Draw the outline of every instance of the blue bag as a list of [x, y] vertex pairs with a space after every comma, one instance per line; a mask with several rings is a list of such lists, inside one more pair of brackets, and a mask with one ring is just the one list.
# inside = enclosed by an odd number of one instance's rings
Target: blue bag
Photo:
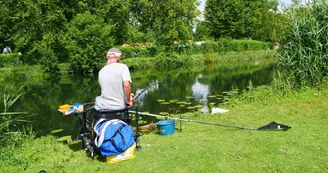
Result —
[[122, 121], [118, 119], [108, 120], [102, 118], [94, 125], [94, 130], [97, 135], [95, 139], [95, 144], [99, 149], [101, 153], [104, 157], [121, 154], [134, 144], [134, 131], [129, 125]]

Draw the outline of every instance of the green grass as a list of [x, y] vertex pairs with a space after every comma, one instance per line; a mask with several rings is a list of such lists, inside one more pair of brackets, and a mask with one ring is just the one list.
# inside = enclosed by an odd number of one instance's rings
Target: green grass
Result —
[[264, 102], [260, 100], [250, 103], [240, 103], [236, 106], [225, 107], [229, 112], [223, 114], [209, 115], [200, 114], [189, 118], [195, 120], [247, 127], [260, 127], [274, 121], [291, 126], [289, 131], [256, 131], [242, 130], [188, 122], [184, 122], [182, 132], [176, 131], [172, 136], [161, 136], [155, 133], [148, 134], [141, 136], [141, 151], [137, 152], [135, 159], [114, 164], [105, 163], [103, 158], [97, 157], [93, 163], [80, 148], [81, 143], [77, 141], [70, 145], [56, 141], [55, 137], [49, 135], [37, 139], [27, 138], [22, 142], [20, 147], [8, 146], [0, 149], [0, 172], [36, 172], [43, 170], [50, 172], [141, 172], [228, 172], [328, 172], [328, 144], [327, 128], [328, 120], [328, 89], [320, 91], [307, 90], [280, 95], [273, 95]]

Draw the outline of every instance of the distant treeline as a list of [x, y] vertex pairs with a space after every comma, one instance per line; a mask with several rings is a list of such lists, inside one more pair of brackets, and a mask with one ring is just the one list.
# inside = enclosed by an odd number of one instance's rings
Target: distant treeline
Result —
[[[167, 59], [173, 58], [177, 58], [177, 55], [188, 55], [208, 53], [219, 53], [232, 52], [248, 51], [267, 50], [272, 49], [273, 45], [271, 43], [252, 40], [243, 40], [225, 39], [221, 39], [218, 41], [208, 41], [179, 44], [167, 46], [148, 46], [144, 47], [136, 46], [132, 46], [128, 47], [124, 46], [117, 46], [122, 52], [122, 60], [138, 58], [151, 58], [156, 57], [157, 59], [161, 57]], [[98, 71], [103, 65], [105, 61], [106, 52], [103, 52], [102, 56], [97, 58], [87, 57], [83, 59], [85, 57], [81, 57], [75, 61], [70, 62], [73, 71], [81, 73], [92, 73]], [[16, 53], [6, 54], [0, 55], [0, 67], [11, 67], [24, 64], [24, 56]], [[55, 73], [58, 68], [56, 67], [59, 62], [55, 63], [51, 61], [56, 59], [55, 55], [50, 51], [45, 51], [43, 55], [41, 63], [45, 72]], [[140, 64], [145, 63], [149, 60], [144, 61], [137, 63]], [[146, 63], [140, 67], [147, 67]], [[154, 63], [152, 59], [152, 64]], [[150, 65], [149, 67], [154, 65]]]
[[[211, 40], [216, 41], [222, 38], [241, 39], [248, 39], [269, 42], [282, 40], [285, 26], [288, 21], [287, 15], [278, 11], [278, 0], [253, 0], [251, 4], [246, 1], [224, 0], [207, 0], [203, 13], [198, 10], [199, 0], [161, 0], [157, 1], [147, 0], [99, 0], [95, 1], [81, 0], [54, 0], [50, 1], [38, 0], [0, 0], [0, 52], [7, 46], [14, 52], [20, 52], [23, 56], [22, 60], [24, 64], [44, 64], [50, 57], [52, 62], [68, 62], [83, 61], [89, 58], [95, 60], [102, 59], [105, 52], [111, 47], [128, 43], [142, 43], [149, 42], [156, 46], [171, 45], [176, 41], [182, 44], [188, 43], [188, 40], [199, 41]], [[92, 69], [93, 65], [84, 68]]]

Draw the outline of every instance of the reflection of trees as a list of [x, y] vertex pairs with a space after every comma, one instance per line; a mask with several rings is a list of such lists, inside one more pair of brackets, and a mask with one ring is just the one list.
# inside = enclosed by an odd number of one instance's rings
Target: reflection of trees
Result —
[[[35, 114], [34, 125], [33, 127], [39, 135], [43, 135], [48, 134], [51, 130], [61, 128], [65, 129], [66, 133], [75, 134], [77, 129], [73, 127], [77, 127], [79, 123], [77, 117], [73, 118], [63, 117], [57, 110], [59, 105], [68, 104], [72, 104], [77, 102], [81, 102], [80, 103], [93, 101], [96, 96], [100, 94], [99, 88], [98, 84], [97, 79], [93, 78], [77, 77], [73, 77], [70, 82], [61, 83], [60, 81], [55, 82], [45, 83], [42, 85], [30, 85], [26, 86], [27, 91], [22, 97], [22, 110], [27, 110], [31, 113]], [[68, 119], [70, 119], [71, 123], [67, 123]]]
[[266, 67], [260, 66], [237, 66], [233, 68], [229, 67], [222, 67], [224, 66], [208, 69], [203, 72], [203, 77], [197, 80], [204, 84], [209, 84], [212, 94], [218, 94], [224, 91], [229, 91], [233, 88], [237, 88], [240, 90], [245, 89], [249, 84], [250, 80], [254, 86], [270, 84], [273, 76], [273, 68], [271, 64]]
[[140, 111], [146, 111], [156, 113], [163, 111], [168, 111], [167, 106], [160, 105], [157, 100], [159, 99], [163, 99], [167, 101], [174, 99], [179, 100], [185, 100], [185, 96], [192, 95], [192, 86], [195, 82], [196, 77], [199, 72], [195, 71], [185, 70], [176, 70], [172, 71], [153, 71], [150, 76], [156, 76], [157, 81], [163, 81], [158, 84], [158, 90], [146, 93], [143, 100], [139, 100], [141, 106], [139, 108]]
[[[146, 93], [143, 100], [139, 100], [139, 111], [147, 111], [153, 113], [158, 113], [162, 111], [168, 111], [168, 106], [159, 104], [157, 99], [163, 99], [167, 101], [175, 99], [178, 100], [186, 100], [186, 96], [192, 95], [192, 87], [195, 82], [196, 78], [200, 73], [204, 77], [198, 78], [199, 82], [210, 86], [209, 92], [215, 94], [219, 94], [216, 92], [229, 91], [233, 88], [237, 88], [241, 90], [245, 88], [249, 85], [249, 81], [251, 80], [254, 86], [268, 84], [271, 82], [273, 73], [272, 64], [264, 64], [264, 66], [248, 64], [235, 64], [215, 65], [210, 68], [201, 68], [194, 70], [187, 69], [185, 70], [163, 71], [153, 71], [150, 73], [144, 73], [144, 80], [149, 74], [149, 79], [153, 79], [149, 82], [146, 80], [141, 83], [145, 88], [152, 81], [156, 79], [160, 81], [165, 81], [164, 83], [160, 83], [158, 89], [154, 91]], [[134, 86], [138, 88], [138, 85]]]

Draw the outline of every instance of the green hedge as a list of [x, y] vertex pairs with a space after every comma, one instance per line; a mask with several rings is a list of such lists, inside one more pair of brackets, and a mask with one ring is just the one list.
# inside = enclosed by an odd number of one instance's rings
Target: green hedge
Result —
[[152, 58], [133, 58], [123, 59], [121, 62], [125, 64], [131, 69], [142, 69], [151, 67], [155, 67], [156, 66], [156, 62], [154, 57], [150, 57]]
[[149, 56], [149, 50], [148, 52], [147, 48], [137, 47], [121, 47], [120, 49], [123, 53], [122, 59], [127, 58], [140, 57], [144, 57]]
[[[131, 69], [140, 69], [152, 67], [156, 68], [171, 69], [175, 69], [183, 67], [193, 67], [195, 64], [200, 65], [205, 65], [207, 61], [207, 59], [203, 56], [198, 56], [178, 55], [175, 54], [167, 55], [162, 54], [155, 57], [143, 58], [131, 58], [122, 60], [122, 63], [124, 63]], [[201, 63], [203, 64], [198, 64]]]
[[18, 54], [13, 53], [9, 53], [7, 54], [0, 54], [0, 68], [4, 67], [13, 66], [21, 65], [23, 63], [20, 60], [20, 55]]
[[160, 46], [156, 47], [147, 47], [143, 48], [141, 47], [120, 47], [120, 49], [123, 53], [123, 59], [129, 58], [144, 57], [155, 57], [163, 53], [166, 54], [178, 54], [182, 55], [185, 54], [187, 55], [205, 53], [215, 53], [215, 52], [219, 53], [237, 51], [235, 52], [245, 51], [249, 51], [266, 50], [274, 48], [271, 43], [258, 41], [254, 40], [239, 40], [229, 39], [223, 38], [216, 42], [212, 41], [208, 41], [202, 42], [199, 46], [193, 43], [189, 43], [169, 46], [164, 47]]
[[218, 47], [216, 51], [220, 53], [223, 52], [229, 52], [234, 51], [238, 52], [243, 51], [250, 51], [265, 50], [272, 49], [273, 47], [271, 43], [264, 42], [253, 40], [241, 40], [225, 39], [221, 39], [217, 42], [218, 46]]

